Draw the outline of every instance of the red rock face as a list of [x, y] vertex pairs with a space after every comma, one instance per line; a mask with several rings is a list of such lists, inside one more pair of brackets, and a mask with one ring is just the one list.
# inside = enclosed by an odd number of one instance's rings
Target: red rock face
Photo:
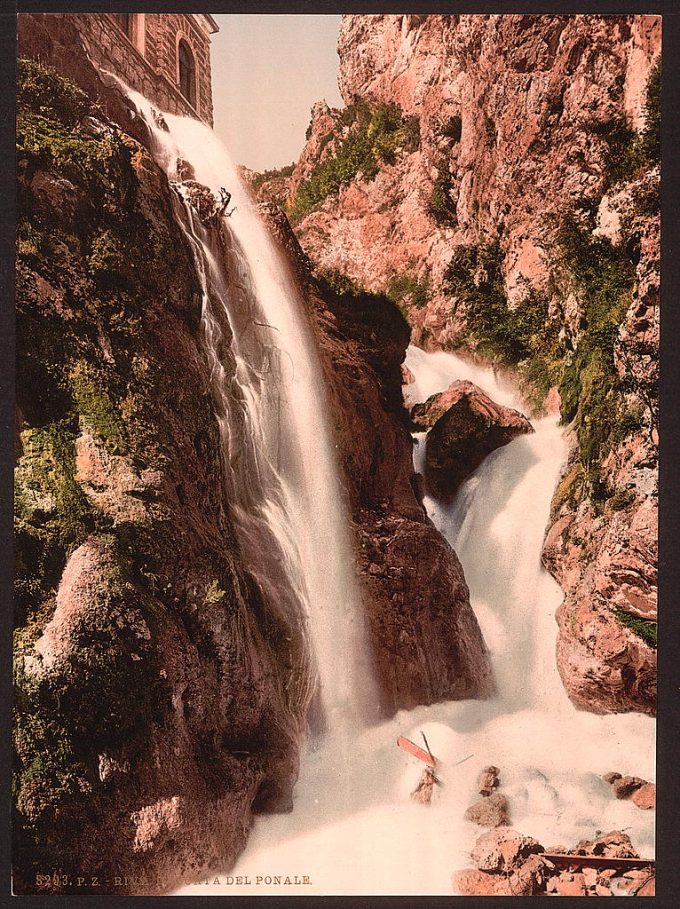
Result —
[[[398, 105], [405, 114], [419, 117], [421, 147], [383, 167], [374, 180], [353, 179], [297, 226], [303, 246], [318, 266], [350, 275], [370, 290], [385, 291], [392, 276], [407, 273], [430, 280], [431, 297], [426, 306], [410, 313], [414, 340], [421, 341], [423, 329], [434, 344], [457, 339], [461, 321], [441, 292], [442, 279], [454, 246], [479, 243], [479, 236], [501, 236], [507, 289], [512, 302], [525, 297], [528, 287], [545, 288], [551, 271], [546, 250], [550, 237], [549, 215], [584, 199], [600, 199], [606, 146], [591, 126], [625, 114], [635, 128], [641, 124], [648, 70], [660, 47], [659, 17], [455, 16], [343, 16], [338, 46], [341, 92], [346, 105], [358, 100]], [[290, 182], [291, 195], [317, 162], [320, 143], [330, 155], [328, 136], [340, 135], [325, 105], [313, 110], [310, 138]], [[435, 222], [429, 207], [438, 171], [446, 173], [455, 214], [446, 225]]]

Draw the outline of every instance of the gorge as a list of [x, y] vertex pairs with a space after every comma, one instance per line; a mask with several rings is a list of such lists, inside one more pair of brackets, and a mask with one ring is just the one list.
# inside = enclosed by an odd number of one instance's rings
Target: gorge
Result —
[[[654, 846], [654, 813], [614, 796], [603, 777], [611, 772], [654, 779], [658, 166], [651, 145], [659, 24], [652, 16], [597, 20], [588, 35], [574, 17], [344, 17], [341, 35], [341, 113], [317, 107], [306, 148], [291, 176], [242, 174], [205, 124], [160, 111], [81, 53], [75, 65], [62, 63], [81, 39], [67, 21], [50, 30], [44, 16], [23, 17], [19, 107], [15, 892], [32, 892], [46, 869], [70, 877], [120, 868], [129, 882], [114, 892], [254, 893], [222, 880], [223, 888], [196, 882], [224, 877], [309, 876], [296, 894], [450, 894], [452, 874], [468, 864], [475, 832], [465, 817], [481, 766], [499, 764], [514, 825], [550, 846], [627, 828], [638, 852], [651, 858]], [[463, 380], [527, 425], [474, 456], [445, 497], [427, 480], [425, 439], [414, 407]], [[405, 733], [416, 741], [423, 732], [440, 762], [441, 787], [429, 808], [409, 800], [420, 769], [394, 739]], [[542, 127], [516, 135], [497, 113], [513, 91]], [[613, 172], [612, 154], [636, 141], [637, 158]], [[497, 118], [484, 146], [472, 110]], [[354, 173], [340, 170], [348, 144], [362, 164]], [[551, 198], [547, 220], [539, 219], [534, 192]], [[59, 62], [64, 77], [30, 59]], [[41, 888], [64, 890], [50, 873]]]

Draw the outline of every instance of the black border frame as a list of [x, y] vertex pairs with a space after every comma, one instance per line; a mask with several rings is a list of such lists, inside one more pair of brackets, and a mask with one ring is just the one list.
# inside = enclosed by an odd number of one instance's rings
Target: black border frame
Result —
[[[12, 700], [11, 667], [13, 550], [12, 537], [12, 487], [14, 416], [14, 277], [15, 212], [14, 137], [16, 66], [16, 12], [112, 12], [193, 12], [202, 11], [214, 14], [467, 13], [536, 14], [654, 14], [662, 16], [663, 85], [662, 90], [662, 210], [661, 369], [659, 563], [660, 636], [657, 741], [657, 781], [661, 797], [657, 811], [657, 906], [680, 906], [680, 858], [675, 842], [680, 830], [675, 746], [680, 740], [680, 621], [673, 621], [674, 598], [680, 589], [680, 494], [678, 452], [680, 441], [680, 357], [676, 352], [680, 335], [680, 153], [680, 0], [480, 0], [362, 0], [258, 0], [209, 0], [204, 4], [174, 0], [145, 0], [137, 3], [94, 0], [12, 0], [12, 12], [0, 12], [0, 160], [5, 165], [0, 168], [0, 332], [0, 554], [0, 631], [2, 639], [0, 717], [4, 732], [0, 739], [0, 766], [3, 780], [0, 838], [0, 907], [18, 900], [22, 909], [102, 906], [117, 909], [143, 899], [145, 906], [164, 906], [167, 900], [182, 900], [178, 907], [216, 907], [222, 900], [239, 909], [287, 909], [296, 905], [328, 907], [420, 907], [424, 909], [521, 907], [527, 899], [565, 901], [570, 897], [358, 897], [252, 896], [142, 897], [51, 895], [10, 896], [10, 852], [11, 753], [9, 732]], [[616, 897], [644, 905], [649, 898]]]

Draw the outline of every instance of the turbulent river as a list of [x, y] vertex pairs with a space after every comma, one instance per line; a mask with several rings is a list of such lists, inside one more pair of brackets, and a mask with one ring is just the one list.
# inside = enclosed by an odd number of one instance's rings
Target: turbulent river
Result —
[[[513, 826], [549, 847], [624, 828], [642, 855], [653, 855], [654, 813], [615, 799], [600, 775], [613, 770], [654, 779], [654, 720], [642, 715], [598, 716], [575, 710], [567, 698], [555, 667], [556, 613], [562, 592], [541, 565], [540, 556], [552, 496], [567, 451], [560, 428], [552, 417], [535, 422], [535, 434], [521, 437], [490, 455], [446, 508], [426, 498], [428, 514], [459, 555], [491, 658], [499, 695], [490, 701], [448, 702], [401, 712], [388, 721], [370, 723], [375, 691], [366, 652], [359, 596], [354, 578], [348, 522], [315, 352], [292, 282], [226, 152], [211, 131], [195, 121], [167, 115], [168, 132], [155, 127], [147, 101], [130, 93], [154, 130], [158, 157], [171, 178], [179, 156], [191, 162], [197, 179], [215, 192], [227, 185], [236, 211], [225, 227], [229, 252], [220, 254], [187, 204], [179, 217], [193, 247], [203, 288], [203, 333], [227, 456], [224, 470], [246, 552], [269, 554], [257, 568], [263, 588], [283, 585], [286, 607], [298, 611], [314, 658], [299, 668], [298, 699], [310, 698], [316, 677], [320, 678], [325, 730], [305, 746], [291, 814], [258, 817], [237, 868], [178, 891], [183, 895], [451, 894], [451, 872], [470, 865], [470, 851], [481, 829], [463, 819], [464, 810], [477, 799], [478, 772], [489, 763], [501, 768], [501, 789], [508, 798]], [[403, 390], [408, 404], [424, 400], [456, 379], [471, 379], [499, 403], [521, 408], [513, 389], [500, 384], [492, 372], [451, 355], [410, 348], [406, 362], [416, 380]], [[420, 742], [422, 731], [438, 759], [441, 782], [430, 807], [410, 801], [423, 765], [395, 747], [398, 734]], [[415, 468], [423, 460], [424, 436], [415, 437]], [[235, 381], [228, 380], [228, 362], [237, 364]]]

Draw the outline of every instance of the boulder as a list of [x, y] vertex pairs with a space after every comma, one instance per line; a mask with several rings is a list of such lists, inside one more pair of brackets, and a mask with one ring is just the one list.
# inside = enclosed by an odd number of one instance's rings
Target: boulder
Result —
[[564, 872], [556, 879], [556, 894], [562, 896], [586, 896], [586, 883], [583, 873], [572, 873]]
[[533, 432], [533, 428], [527, 418], [517, 411], [497, 404], [474, 383], [466, 381], [456, 381], [444, 392], [432, 396], [424, 403], [415, 405], [411, 411], [412, 422], [418, 430], [429, 430], [426, 444], [425, 475], [428, 491], [437, 498], [450, 498], [464, 481], [492, 451], [507, 444], [519, 435]]
[[510, 823], [508, 802], [505, 796], [499, 793], [495, 793], [478, 801], [467, 809], [464, 815], [465, 819], [484, 827], [495, 828], [502, 826], [509, 826]]
[[494, 873], [471, 868], [456, 872], [452, 877], [453, 890], [461, 895], [482, 896], [533, 896], [545, 892], [553, 866], [538, 855], [531, 855], [511, 872]]
[[487, 766], [481, 773], [479, 781], [479, 793], [484, 796], [489, 796], [499, 784], [499, 769], [494, 766]]
[[543, 847], [534, 839], [524, 835], [509, 827], [501, 827], [480, 836], [477, 840], [471, 855], [473, 861], [478, 870], [492, 872], [509, 871], [517, 869], [530, 855], [544, 852]]
[[656, 786], [652, 783], [646, 783], [632, 794], [631, 801], [643, 810], [656, 809]]
[[629, 798], [636, 791], [646, 785], [646, 781], [636, 777], [627, 776], [616, 780], [611, 784], [617, 799], [623, 799]]
[[452, 885], [455, 893], [462, 896], [511, 896], [522, 895], [515, 892], [512, 888], [514, 875], [509, 877], [483, 872], [476, 869], [464, 869], [453, 874], [452, 879]]
[[[579, 841], [573, 853], [583, 855], [598, 855], [615, 858], [639, 858], [628, 835], [620, 831], [613, 831], [591, 841], [587, 840]], [[603, 871], [599, 876], [603, 877]]]

